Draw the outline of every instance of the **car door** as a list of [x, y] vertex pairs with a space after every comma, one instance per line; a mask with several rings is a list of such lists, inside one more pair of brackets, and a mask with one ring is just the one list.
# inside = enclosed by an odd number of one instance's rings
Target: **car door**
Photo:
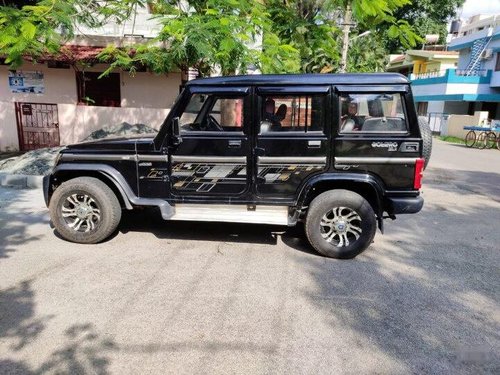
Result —
[[420, 157], [421, 140], [417, 128], [410, 128], [409, 120], [416, 124], [416, 115], [407, 85], [397, 85], [395, 86], [337, 86], [337, 102], [339, 106], [339, 115], [338, 128], [334, 129], [335, 138], [334, 145], [335, 152], [334, 165], [337, 170], [368, 173], [380, 177], [388, 188], [395, 189], [412, 189], [414, 177], [416, 159]]
[[171, 168], [170, 173], [170, 190], [173, 197], [185, 199], [191, 198], [195, 200], [202, 198], [226, 201], [244, 195], [248, 190], [249, 182], [247, 161], [250, 151], [248, 131], [250, 118], [250, 91], [248, 87], [233, 87], [225, 88], [201, 86], [190, 86], [190, 99], [186, 101], [185, 108], [178, 113], [181, 142], [170, 150], [169, 156]]
[[257, 123], [255, 127], [257, 131], [255, 146], [255, 153], [256, 194], [259, 199], [280, 199], [290, 201], [294, 199], [300, 186], [304, 180], [327, 169], [330, 152], [328, 146], [328, 140], [330, 124], [330, 102], [329, 98], [330, 86], [282, 87], [258, 87], [256, 91]]

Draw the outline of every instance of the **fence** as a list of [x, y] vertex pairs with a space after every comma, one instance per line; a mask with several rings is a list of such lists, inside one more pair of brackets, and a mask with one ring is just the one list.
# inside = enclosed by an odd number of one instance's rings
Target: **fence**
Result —
[[440, 134], [443, 128], [446, 128], [449, 116], [449, 113], [429, 112], [427, 116], [428, 118], [428, 122], [433, 133]]

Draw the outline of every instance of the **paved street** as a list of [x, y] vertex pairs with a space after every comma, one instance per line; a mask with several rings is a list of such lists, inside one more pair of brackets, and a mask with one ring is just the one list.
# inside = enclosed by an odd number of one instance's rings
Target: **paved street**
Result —
[[432, 161], [424, 176], [425, 208], [419, 215], [400, 216], [395, 222], [386, 221], [386, 235], [378, 233], [372, 246], [354, 260], [340, 261], [322, 257], [313, 252], [297, 231], [280, 227], [202, 223], [168, 223], [148, 211], [135, 215], [126, 214], [117, 234], [104, 244], [88, 246], [67, 243], [54, 235], [40, 191], [0, 189], [0, 373], [26, 374], [58, 373], [87, 374], [277, 373], [456, 374], [500, 373], [500, 150], [473, 150], [436, 141]]

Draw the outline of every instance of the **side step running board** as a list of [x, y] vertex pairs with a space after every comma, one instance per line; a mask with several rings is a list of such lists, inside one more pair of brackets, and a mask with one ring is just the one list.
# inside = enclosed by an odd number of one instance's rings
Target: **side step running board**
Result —
[[203, 221], [220, 222], [257, 223], [266, 224], [287, 225], [291, 225], [288, 213], [288, 207], [278, 206], [262, 206], [258, 205], [253, 209], [249, 210], [247, 205], [221, 205], [199, 204], [177, 204], [171, 207], [175, 210], [169, 220]]

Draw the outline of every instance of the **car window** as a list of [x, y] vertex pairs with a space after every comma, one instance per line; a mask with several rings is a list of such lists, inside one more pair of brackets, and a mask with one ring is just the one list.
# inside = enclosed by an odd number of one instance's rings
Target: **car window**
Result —
[[244, 116], [244, 101], [243, 97], [230, 98], [203, 94], [193, 94], [184, 111], [179, 118], [181, 132], [204, 131], [218, 132], [233, 131], [242, 131]]
[[407, 131], [407, 127], [402, 102], [401, 94], [397, 93], [375, 93], [371, 94], [342, 94], [340, 98], [341, 113], [340, 124], [340, 133], [371, 133], [375, 132], [392, 133], [399, 133]]
[[326, 96], [322, 95], [295, 95], [279, 96], [271, 95], [261, 97], [260, 104], [261, 113], [260, 133], [279, 132], [294, 132], [303, 133], [315, 131], [323, 131], [325, 119], [325, 100]]

